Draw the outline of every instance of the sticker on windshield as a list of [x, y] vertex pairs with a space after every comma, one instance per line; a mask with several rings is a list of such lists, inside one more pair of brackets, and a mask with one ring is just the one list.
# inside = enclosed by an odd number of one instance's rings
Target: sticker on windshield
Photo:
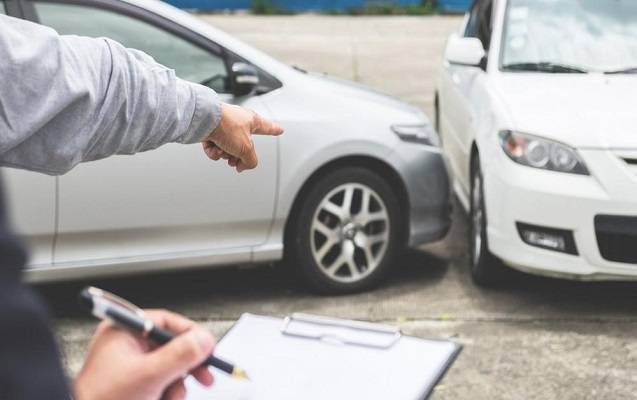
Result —
[[524, 7], [520, 6], [518, 7], [512, 7], [510, 10], [509, 18], [513, 20], [522, 20], [527, 19], [529, 14], [529, 10], [528, 7]]

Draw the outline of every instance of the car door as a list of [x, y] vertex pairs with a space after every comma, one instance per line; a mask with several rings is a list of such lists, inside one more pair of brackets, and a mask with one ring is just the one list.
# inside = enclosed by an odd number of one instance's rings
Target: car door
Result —
[[[50, 266], [52, 259], [52, 255], [55, 232], [56, 177], [28, 171], [9, 168], [2, 168], [3, 183], [6, 190], [5, 194], [13, 228], [26, 243], [30, 251], [29, 262], [29, 267]], [[14, 0], [6, 1], [0, 0], [0, 13], [16, 17], [22, 17], [21, 9], [18, 2]]]
[[[200, 144], [187, 145], [169, 144], [152, 151], [131, 156], [117, 156], [80, 165], [59, 179], [59, 223], [54, 262], [58, 265], [85, 263], [97, 264], [133, 261], [153, 257], [175, 258], [192, 253], [225, 255], [214, 262], [240, 262], [250, 260], [250, 247], [264, 242], [268, 235], [274, 207], [277, 169], [277, 140], [255, 137], [255, 144], [260, 156], [260, 167], [254, 171], [238, 174], [222, 162], [211, 162], [204, 154]], [[175, 69], [178, 76], [196, 82], [205, 82], [219, 93], [225, 101], [237, 103], [268, 116], [268, 112], [258, 96], [235, 98], [229, 93], [229, 75], [225, 49], [161, 17], [123, 2], [83, 1], [47, 1], [33, 3], [39, 22], [52, 27], [61, 33], [113, 38], [127, 47], [144, 51], [161, 63]]]
[[[468, 192], [469, 184], [469, 159], [474, 136], [473, 126], [475, 117], [472, 102], [472, 95], [475, 91], [476, 85], [486, 73], [486, 58], [481, 67], [467, 66], [445, 62], [442, 77], [442, 87], [440, 93], [441, 130], [444, 134], [443, 139], [444, 146], [449, 158], [457, 180], [462, 186], [465, 192]], [[492, 0], [477, 0], [470, 10], [463, 34], [466, 37], [476, 37], [480, 39], [488, 53], [490, 41], [492, 8], [493, 4]]]

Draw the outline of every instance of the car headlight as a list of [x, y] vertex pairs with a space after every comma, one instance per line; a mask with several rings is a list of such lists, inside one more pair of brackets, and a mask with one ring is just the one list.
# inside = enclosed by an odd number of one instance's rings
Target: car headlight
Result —
[[518, 163], [526, 166], [554, 171], [561, 172], [585, 175], [589, 175], [589, 172], [583, 161], [574, 149], [561, 143], [546, 139], [526, 134], [506, 130], [500, 133], [500, 141], [502, 149], [509, 158]]
[[439, 141], [437, 133], [431, 124], [427, 123], [421, 124], [395, 124], [391, 126], [391, 130], [402, 140], [409, 142], [419, 143], [432, 146], [439, 146]]

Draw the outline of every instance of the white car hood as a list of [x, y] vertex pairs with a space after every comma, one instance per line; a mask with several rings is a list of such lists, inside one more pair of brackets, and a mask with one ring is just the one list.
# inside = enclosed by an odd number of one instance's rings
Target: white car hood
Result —
[[553, 139], [578, 148], [594, 148], [637, 149], [637, 75], [565, 74], [520, 73], [506, 73], [494, 78], [494, 89], [512, 124], [508, 128]]

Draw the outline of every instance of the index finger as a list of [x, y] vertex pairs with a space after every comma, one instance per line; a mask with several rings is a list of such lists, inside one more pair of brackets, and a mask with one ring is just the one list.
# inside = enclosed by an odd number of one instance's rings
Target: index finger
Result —
[[267, 135], [276, 136], [282, 134], [284, 130], [281, 126], [261, 116], [255, 112], [252, 126], [251, 133], [259, 135]]
[[[178, 334], [188, 331], [194, 327], [196, 323], [179, 314], [165, 310], [158, 310], [153, 309], [149, 310], [144, 310], [144, 312], [154, 323], [163, 328]], [[190, 372], [193, 377], [202, 384], [209, 387], [213, 382], [213, 377], [207, 366], [203, 365], [192, 370]]]
[[157, 325], [172, 332], [179, 334], [188, 331], [196, 325], [194, 321], [190, 320], [183, 316], [173, 312], [165, 310], [144, 310], [144, 313]]

